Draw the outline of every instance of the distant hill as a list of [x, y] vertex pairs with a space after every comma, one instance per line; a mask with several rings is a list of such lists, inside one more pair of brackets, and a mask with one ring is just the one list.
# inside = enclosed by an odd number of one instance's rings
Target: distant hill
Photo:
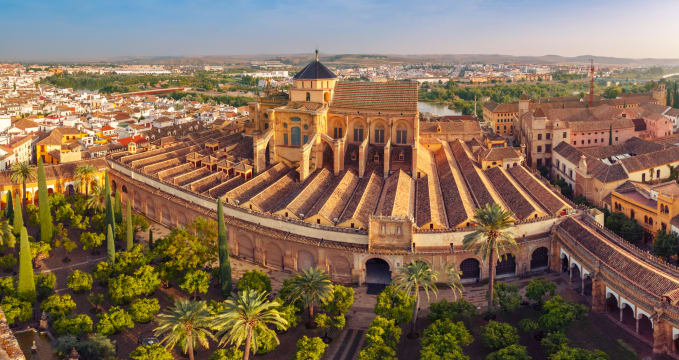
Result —
[[[653, 66], [679, 66], [679, 59], [631, 58], [624, 58], [590, 55], [567, 57], [556, 55], [530, 56], [521, 56], [497, 54], [436, 54], [414, 55], [388, 54], [321, 54], [320, 59], [325, 62], [337, 66], [369, 66], [389, 64], [442, 63], [515, 63], [550, 64], [587, 64], [592, 58], [597, 65]], [[304, 64], [313, 59], [313, 54], [258, 54], [260, 55], [201, 56], [184, 57], [180, 56], [126, 57], [115, 57], [92, 60], [71, 61], [71, 63], [100, 63], [133, 64], [195, 65], [247, 65], [252, 61], [276, 60], [288, 65], [297, 66]]]

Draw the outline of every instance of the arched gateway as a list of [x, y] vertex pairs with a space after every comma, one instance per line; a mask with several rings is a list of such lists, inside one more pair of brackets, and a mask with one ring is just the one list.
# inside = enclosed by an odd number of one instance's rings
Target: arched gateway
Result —
[[389, 264], [385, 260], [378, 258], [372, 258], [366, 261], [366, 278], [365, 282], [368, 284], [375, 284], [386, 285], [390, 284], [391, 280], [391, 273]]

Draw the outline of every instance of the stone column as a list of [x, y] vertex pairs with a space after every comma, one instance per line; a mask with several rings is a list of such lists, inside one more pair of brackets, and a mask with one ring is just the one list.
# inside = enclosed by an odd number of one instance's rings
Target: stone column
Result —
[[592, 310], [599, 312], [605, 312], [605, 288], [603, 282], [595, 275], [591, 275], [592, 279]]
[[339, 173], [342, 169], [341, 158], [341, 147], [339, 141], [336, 141], [333, 145], [333, 165], [334, 175], [339, 175]]
[[386, 179], [389, 175], [390, 167], [390, 151], [391, 147], [389, 141], [385, 146], [383, 151], [384, 171], [384, 176]]
[[669, 347], [667, 344], [668, 339], [666, 326], [666, 322], [661, 319], [658, 315], [653, 323], [653, 354], [659, 354], [665, 352]]
[[585, 289], [584, 276], [581, 276], [581, 296], [584, 296], [585, 294]]
[[638, 335], [639, 333], [639, 319], [635, 314], [635, 331]]
[[359, 177], [363, 177], [365, 173], [367, 152], [365, 148], [363, 146], [359, 146], [358, 158], [359, 166]]

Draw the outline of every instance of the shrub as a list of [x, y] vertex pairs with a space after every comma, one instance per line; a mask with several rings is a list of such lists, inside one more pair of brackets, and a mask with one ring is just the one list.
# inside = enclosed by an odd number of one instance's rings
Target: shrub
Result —
[[450, 354], [456, 354], [454, 358], [468, 358], [462, 354], [462, 347], [466, 347], [474, 341], [473, 337], [461, 321], [456, 323], [451, 320], [437, 320], [424, 330], [424, 335], [422, 341], [421, 358], [425, 359], [436, 358], [442, 358]]
[[258, 291], [264, 291], [270, 293], [272, 289], [271, 282], [269, 278], [264, 272], [257, 270], [247, 270], [243, 275], [237, 284], [237, 288], [240, 290], [252, 289]]
[[520, 329], [525, 333], [529, 333], [538, 330], [539, 326], [538, 322], [534, 320], [525, 318], [520, 320], [518, 324]]
[[10, 325], [14, 324], [16, 321], [23, 322], [28, 320], [32, 317], [33, 313], [33, 307], [32, 303], [27, 301], [23, 301], [15, 297], [11, 296], [5, 296], [0, 305], [4, 311], [7, 322]]
[[77, 293], [87, 292], [91, 290], [93, 281], [93, 277], [89, 273], [79, 270], [75, 270], [67, 277], [67, 286], [72, 290]]
[[0, 268], [4, 270], [11, 270], [16, 266], [17, 262], [17, 260], [15, 256], [11, 254], [5, 254], [7, 255], [0, 256]]
[[519, 336], [516, 329], [508, 323], [497, 322], [495, 321], [491, 321], [486, 325], [481, 328], [481, 338], [483, 345], [492, 350], [498, 350], [511, 345], [517, 344], [519, 340]]
[[543, 309], [543, 313], [538, 320], [541, 328], [547, 332], [566, 331], [574, 321], [584, 318], [589, 310], [584, 305], [576, 304], [566, 301], [561, 296], [555, 296], [555, 297], [545, 302]]
[[186, 292], [193, 295], [195, 297], [199, 293], [206, 294], [209, 289], [210, 281], [210, 274], [202, 270], [192, 270], [187, 273], [184, 278], [184, 281], [180, 284], [180, 288]]
[[112, 302], [117, 305], [126, 304], [133, 300], [136, 297], [142, 294], [138, 279], [128, 275], [123, 274], [110, 280], [108, 287], [108, 294]]
[[388, 319], [378, 315], [375, 318], [366, 332], [365, 339], [366, 346], [359, 352], [358, 360], [393, 360], [397, 359], [396, 354], [396, 346], [399, 341], [401, 333], [401, 328], [397, 326], [395, 319]]
[[355, 289], [336, 284], [332, 286], [332, 290], [331, 294], [327, 299], [323, 299], [321, 303], [321, 307], [326, 313], [334, 315], [346, 314], [351, 308], [354, 302], [354, 290]]
[[163, 346], [159, 344], [154, 344], [150, 345], [145, 345], [139, 346], [134, 350], [129, 355], [131, 359], [136, 360], [174, 360], [174, 358], [170, 351]]
[[293, 359], [294, 360], [320, 360], [325, 352], [327, 345], [323, 342], [321, 338], [315, 337], [310, 338], [306, 336], [304, 336], [297, 341], [297, 350]]
[[227, 349], [220, 349], [212, 353], [208, 360], [241, 360], [243, 357], [243, 353], [239, 348], [231, 347]]
[[67, 356], [74, 347], [81, 356], [82, 359], [109, 359], [114, 357], [116, 352], [114, 344], [106, 337], [100, 334], [90, 334], [86, 339], [79, 340], [74, 335], [65, 335], [57, 338], [55, 342], [55, 349], [58, 354], [63, 357]]
[[390, 285], [385, 288], [383, 292], [378, 295], [374, 311], [376, 315], [389, 319], [394, 319], [399, 324], [403, 324], [411, 321], [412, 317], [413, 306], [415, 306], [415, 299], [413, 296], [409, 296], [403, 291], [397, 290], [394, 286]]
[[56, 276], [51, 272], [39, 273], [41, 274], [36, 275], [35, 279], [36, 285], [36, 290], [39, 301], [40, 300], [44, 299], [53, 294], [54, 294], [54, 290], [56, 286]]
[[70, 314], [76, 307], [76, 303], [72, 299], [70, 295], [67, 294], [62, 296], [58, 295], [52, 295], [45, 300], [41, 304], [40, 309], [47, 312], [55, 319], [59, 317], [64, 317]]
[[545, 354], [549, 356], [557, 352], [563, 348], [569, 346], [570, 341], [563, 332], [554, 332], [546, 335], [541, 341], [541, 346]]
[[158, 300], [155, 298], [144, 298], [140, 299], [137, 299], [133, 301], [129, 308], [130, 314], [133, 320], [138, 323], [147, 323], [153, 320], [155, 316], [160, 310], [160, 306]]
[[494, 293], [493, 302], [495, 306], [499, 305], [502, 310], [506, 312], [513, 312], [520, 306], [521, 302], [521, 296], [518, 291], [518, 287], [515, 285], [503, 282], [496, 282], [494, 285]]
[[97, 264], [93, 272], [93, 276], [95, 280], [102, 284], [108, 284], [109, 280], [113, 274], [113, 267], [106, 261], [102, 261]]
[[86, 251], [89, 250], [100, 247], [103, 243], [105, 239], [105, 235], [102, 233], [85, 232], [80, 235], [80, 241], [82, 245], [82, 249]]
[[578, 348], [564, 347], [549, 357], [550, 360], [608, 360], [609, 358], [607, 354], [600, 350], [589, 350]]
[[5, 278], [0, 278], [0, 298], [2, 298], [6, 296], [16, 296], [16, 290], [15, 279], [12, 277], [3, 277]]
[[[284, 301], [280, 298], [273, 299], [280, 304], [278, 310], [282, 318], [286, 320], [288, 324], [288, 328], [293, 328], [297, 326], [299, 322], [300, 318], [298, 314], [300, 310], [293, 304], [284, 304]], [[286, 329], [279, 329], [280, 332]]]
[[548, 280], [540, 279], [538, 280], [531, 280], [526, 287], [525, 294], [528, 299], [532, 300], [541, 306], [543, 303], [545, 295], [554, 296], [556, 289], [556, 284]]
[[476, 314], [476, 306], [462, 298], [456, 301], [450, 302], [445, 299], [430, 305], [430, 312], [428, 317], [431, 321], [440, 320], [468, 320]]
[[133, 276], [138, 282], [139, 291], [144, 294], [149, 295], [156, 291], [160, 287], [161, 281], [159, 275], [153, 267], [149, 265], [143, 265], [138, 269], [134, 272]]
[[90, 334], [93, 330], [93, 321], [88, 315], [84, 314], [79, 314], [73, 317], [61, 317], [57, 319], [53, 322], [52, 326], [54, 330], [57, 335], [63, 335], [68, 334], [77, 336], [83, 334]]
[[522, 346], [517, 344], [513, 344], [488, 355], [485, 360], [530, 360], [532, 359], [527, 350], [525, 346]]
[[116, 306], [112, 306], [107, 313], [102, 314], [96, 327], [98, 333], [108, 336], [119, 332], [125, 328], [133, 328], [134, 324], [130, 315], [123, 309]]
[[279, 342], [274, 331], [266, 329], [268, 330], [260, 333], [258, 339], [258, 345], [256, 355], [261, 355], [266, 354], [274, 350], [279, 344]]

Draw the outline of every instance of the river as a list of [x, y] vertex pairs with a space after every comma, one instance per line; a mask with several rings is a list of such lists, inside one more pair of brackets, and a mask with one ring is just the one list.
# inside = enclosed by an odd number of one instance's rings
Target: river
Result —
[[440, 116], [461, 115], [463, 114], [459, 111], [454, 109], [449, 109], [447, 104], [427, 102], [418, 102], [418, 109], [420, 113], [429, 112], [436, 115]]

